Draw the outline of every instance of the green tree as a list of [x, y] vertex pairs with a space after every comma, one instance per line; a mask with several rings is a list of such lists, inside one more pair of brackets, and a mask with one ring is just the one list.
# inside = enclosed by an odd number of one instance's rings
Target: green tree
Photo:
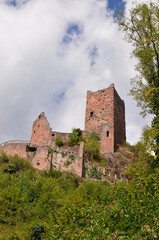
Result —
[[141, 113], [144, 117], [148, 113], [153, 115], [152, 126], [151, 126], [156, 132], [155, 140], [156, 148], [156, 155], [159, 160], [159, 6], [156, 4], [151, 2], [147, 4], [138, 4], [133, 8], [131, 9], [129, 18], [125, 17], [123, 14], [119, 14], [118, 23], [121, 29], [125, 34], [125, 39], [129, 42], [133, 44], [133, 48], [132, 55], [136, 57], [137, 61], [136, 69], [138, 73], [131, 81], [132, 86], [131, 93], [134, 99], [137, 100], [137, 105], [141, 107], [142, 111]]
[[70, 133], [69, 138], [69, 145], [73, 147], [74, 146], [81, 142], [83, 138], [82, 137], [82, 130], [78, 128], [77, 129], [73, 129], [72, 133]]

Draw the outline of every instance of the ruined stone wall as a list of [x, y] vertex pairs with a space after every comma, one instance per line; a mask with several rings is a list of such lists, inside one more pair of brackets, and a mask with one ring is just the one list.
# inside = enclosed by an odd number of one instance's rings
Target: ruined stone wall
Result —
[[111, 124], [113, 127], [114, 121], [114, 85], [112, 84], [106, 89], [100, 90], [95, 92], [87, 91], [86, 113], [85, 118], [85, 131], [92, 132], [90, 131], [94, 131], [100, 134], [101, 132], [101, 128], [102, 124]]
[[53, 165], [57, 170], [64, 171], [68, 171], [76, 174], [81, 177], [82, 177], [83, 163], [83, 155], [84, 143], [82, 142], [78, 148], [77, 151], [71, 150], [72, 151], [65, 149], [65, 150], [58, 148], [57, 147], [57, 152], [54, 152], [53, 155]]
[[120, 145], [124, 143], [126, 137], [125, 128], [125, 105], [123, 100], [121, 99], [115, 89], [114, 94], [114, 139], [115, 149], [117, 146], [115, 145], [119, 144], [121, 144]]
[[62, 138], [64, 142], [68, 142], [69, 138], [69, 133], [65, 133], [57, 132], [53, 131], [51, 135], [52, 135], [52, 142], [56, 142], [56, 140], [59, 136], [60, 137]]
[[52, 130], [49, 125], [47, 118], [46, 119], [45, 114], [43, 111], [34, 122], [32, 128], [32, 132], [31, 137], [30, 146], [35, 146], [50, 145], [51, 143], [51, 138]]
[[48, 146], [39, 146], [35, 152], [31, 153], [31, 156], [29, 152], [28, 153], [28, 157], [32, 164], [34, 168], [41, 170], [49, 170], [50, 166], [50, 163], [48, 159]]
[[17, 154], [18, 156], [26, 159], [27, 158], [26, 145], [28, 144], [27, 142], [15, 141], [11, 141], [0, 145], [0, 153], [4, 152], [5, 153], [8, 155], [13, 156]]
[[[34, 150], [34, 152], [32, 148], [27, 148], [28, 144], [29, 143], [25, 143], [17, 141], [18, 142], [10, 142], [0, 145], [0, 155], [3, 151], [4, 152], [8, 155], [13, 156], [17, 154], [18, 156], [26, 159], [30, 161], [34, 168], [41, 170], [50, 170], [51, 162], [51, 154], [49, 154], [49, 146], [37, 146]], [[64, 149], [56, 147], [57, 148], [53, 148], [53, 156], [52, 161], [53, 169], [54, 169], [62, 171], [68, 171], [78, 175], [78, 176], [82, 177], [83, 163], [83, 156], [84, 144], [83, 141], [80, 145], [72, 149], [68, 149], [66, 148]]]
[[83, 155], [84, 143], [79, 144], [81, 145], [73, 149], [61, 148], [56, 147], [52, 148], [52, 154], [50, 150], [49, 152], [49, 147], [47, 146], [41, 146], [37, 147], [37, 149], [34, 153], [30, 152], [30, 154], [28, 151], [28, 157], [30, 160], [33, 166], [34, 167], [40, 170], [50, 170], [51, 166], [51, 161], [52, 163], [52, 167], [57, 170], [64, 171], [68, 171], [76, 174], [81, 177], [82, 177], [83, 162]]

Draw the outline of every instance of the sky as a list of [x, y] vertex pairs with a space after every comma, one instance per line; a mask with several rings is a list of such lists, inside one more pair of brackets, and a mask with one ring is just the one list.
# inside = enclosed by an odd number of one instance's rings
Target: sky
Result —
[[[142, 110], [136, 107], [136, 102], [128, 94], [130, 90], [130, 79], [135, 76], [134, 65], [136, 64], [136, 60], [130, 57], [132, 46], [123, 40], [123, 34], [118, 30], [118, 26], [114, 23], [114, 19], [118, 10], [123, 10], [127, 16], [132, 5], [131, 0], [49, 0], [0, 0], [0, 112], [0, 143], [10, 140], [29, 140], [31, 135], [32, 124], [41, 112], [45, 112], [51, 127], [54, 131], [69, 132], [78, 127], [84, 129], [86, 98], [87, 90], [95, 91], [101, 89], [106, 88], [113, 82], [117, 91], [121, 98], [125, 101], [126, 113], [126, 123], [127, 141], [134, 145], [140, 138], [143, 126], [150, 123], [150, 117], [142, 118], [139, 113]], [[138, 3], [144, 0], [137, 0]]]

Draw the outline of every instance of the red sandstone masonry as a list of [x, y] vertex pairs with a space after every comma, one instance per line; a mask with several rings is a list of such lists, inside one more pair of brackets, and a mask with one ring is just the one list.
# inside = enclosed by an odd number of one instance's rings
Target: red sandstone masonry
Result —
[[88, 91], [87, 94], [86, 112], [85, 121], [85, 130], [89, 132], [95, 131], [96, 132], [100, 134], [101, 132], [101, 125], [106, 123], [109, 124], [113, 124], [114, 120], [114, 93], [113, 95], [114, 90], [114, 86], [112, 83], [109, 88], [101, 90], [94, 92]]
[[36, 120], [35, 120], [33, 124], [31, 137], [30, 146], [35, 146], [50, 145], [51, 143], [51, 136], [52, 130], [49, 125], [47, 118], [46, 119], [45, 114], [43, 111]]
[[98, 133], [100, 137], [100, 152], [103, 153], [110, 152], [114, 152], [116, 148], [117, 144], [121, 144], [124, 142], [125, 138], [125, 109], [124, 102], [125, 101], [121, 100], [114, 87], [114, 84], [112, 84], [106, 89], [101, 90], [94, 92], [88, 91], [87, 94], [86, 110], [85, 121], [85, 131], [91, 132], [94, 131]]

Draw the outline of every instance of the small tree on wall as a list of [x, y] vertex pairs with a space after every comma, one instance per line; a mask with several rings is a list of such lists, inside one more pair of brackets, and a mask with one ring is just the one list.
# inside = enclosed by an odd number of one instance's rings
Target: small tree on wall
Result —
[[85, 140], [84, 151], [87, 156], [89, 160], [95, 160], [100, 161], [100, 152], [99, 141], [99, 137], [97, 133], [95, 132], [93, 132], [89, 135], [91, 136], [86, 137]]
[[69, 139], [69, 145], [73, 147], [74, 146], [81, 142], [83, 138], [82, 135], [82, 130], [79, 128], [75, 129], [74, 128], [71, 134], [70, 132]]

